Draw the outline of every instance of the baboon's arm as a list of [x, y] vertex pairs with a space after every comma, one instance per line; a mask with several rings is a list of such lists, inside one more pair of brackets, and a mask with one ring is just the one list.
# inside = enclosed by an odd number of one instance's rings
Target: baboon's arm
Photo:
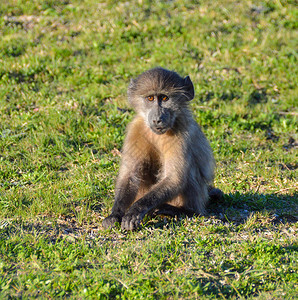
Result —
[[167, 177], [162, 180], [153, 186], [151, 190], [147, 194], [137, 201], [132, 205], [124, 216], [121, 225], [122, 229], [129, 230], [133, 230], [137, 228], [142, 220], [146, 214], [161, 205], [177, 196], [181, 190], [181, 186], [174, 181], [171, 177]]
[[125, 175], [118, 178], [116, 186], [115, 195], [115, 199], [111, 214], [111, 215], [104, 219], [103, 223], [103, 227], [107, 228], [110, 227], [114, 227], [115, 223], [117, 222], [121, 223], [122, 218], [124, 215], [127, 209], [135, 199], [139, 187], [138, 172], [136, 169], [135, 171]]

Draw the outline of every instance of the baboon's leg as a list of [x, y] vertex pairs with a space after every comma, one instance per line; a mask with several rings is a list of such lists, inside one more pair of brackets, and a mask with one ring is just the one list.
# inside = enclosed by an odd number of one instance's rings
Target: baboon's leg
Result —
[[206, 210], [205, 208], [208, 201], [208, 191], [207, 186], [204, 181], [200, 178], [198, 179], [189, 180], [182, 193], [185, 200], [184, 207], [188, 210], [193, 211], [198, 215], [206, 215]]
[[181, 217], [186, 216], [191, 217], [195, 215], [196, 215], [195, 212], [186, 209], [182, 207], [176, 207], [166, 203], [161, 205], [155, 210], [154, 209], [153, 215], [164, 215], [174, 217]]
[[[162, 215], [174, 217], [182, 217], [186, 216], [190, 217], [197, 216], [198, 214], [192, 210], [184, 208], [185, 207], [177, 207], [166, 203], [157, 207], [152, 213], [153, 216], [160, 215]], [[219, 189], [213, 187], [209, 187], [208, 190], [208, 195], [211, 200], [221, 200], [223, 196], [223, 192]]]
[[[186, 216], [191, 217], [199, 215], [199, 214], [190, 209], [187, 209], [183, 207], [178, 207], [165, 203], [156, 208], [152, 213], [153, 216], [158, 215], [164, 215], [174, 217], [181, 217]], [[222, 199], [224, 194], [223, 193], [220, 189], [212, 187], [208, 187], [208, 195], [212, 202], [213, 201], [217, 201]], [[193, 191], [195, 191], [194, 188]]]

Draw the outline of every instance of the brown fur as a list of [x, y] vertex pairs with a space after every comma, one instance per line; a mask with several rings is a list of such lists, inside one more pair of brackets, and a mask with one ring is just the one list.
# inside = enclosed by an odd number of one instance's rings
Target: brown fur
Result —
[[[124, 144], [122, 160], [116, 186], [116, 196], [111, 215], [103, 221], [104, 227], [114, 226], [115, 222], [121, 222], [122, 229], [131, 230], [137, 228], [144, 215], [158, 209], [162, 213], [166, 212], [177, 215], [179, 211], [184, 214], [206, 214], [205, 207], [208, 200], [208, 187], [213, 185], [214, 169], [215, 165], [211, 148], [206, 138], [190, 113], [187, 102], [194, 97], [194, 89], [189, 77], [181, 78], [177, 73], [160, 68], [156, 68], [143, 73], [131, 82], [128, 92], [129, 101], [138, 114], [128, 127], [127, 134]], [[160, 100], [160, 95], [167, 95], [169, 99], [165, 102]], [[154, 95], [154, 101], [146, 100], [149, 95]]]

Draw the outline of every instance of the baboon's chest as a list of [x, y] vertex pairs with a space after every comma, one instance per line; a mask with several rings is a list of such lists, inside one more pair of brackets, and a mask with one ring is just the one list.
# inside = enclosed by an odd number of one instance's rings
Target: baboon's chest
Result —
[[148, 159], [144, 162], [143, 169], [143, 181], [148, 182], [152, 184], [156, 183], [159, 179], [160, 175], [162, 172], [162, 166], [163, 166], [162, 162], [162, 158], [153, 148], [149, 153]]

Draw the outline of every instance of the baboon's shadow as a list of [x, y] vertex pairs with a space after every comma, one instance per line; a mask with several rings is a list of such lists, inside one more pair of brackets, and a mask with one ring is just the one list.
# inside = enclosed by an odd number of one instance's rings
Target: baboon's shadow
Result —
[[[298, 193], [281, 195], [272, 194], [244, 193], [237, 192], [235, 193], [225, 194], [223, 199], [215, 201], [216, 200], [211, 200], [207, 207], [207, 214], [206, 218], [213, 218], [221, 220], [222, 222], [237, 225], [244, 223], [255, 214], [259, 212], [265, 213], [269, 216], [268, 220], [273, 224], [284, 223], [294, 223], [298, 221]], [[182, 221], [184, 217], [183, 216], [178, 218], [173, 218], [172, 221], [177, 224]], [[148, 226], [152, 226], [152, 222], [148, 221]], [[157, 223], [153, 226], [160, 227], [161, 225]]]
[[281, 195], [273, 194], [247, 193], [234, 192], [236, 193], [225, 194], [221, 201], [210, 201], [210, 202], [207, 208], [209, 215], [227, 222], [231, 222], [236, 224], [243, 223], [253, 214], [257, 212], [266, 212], [272, 216], [272, 222], [281, 223], [279, 222], [286, 223], [284, 222], [292, 223], [298, 221], [298, 193]]

